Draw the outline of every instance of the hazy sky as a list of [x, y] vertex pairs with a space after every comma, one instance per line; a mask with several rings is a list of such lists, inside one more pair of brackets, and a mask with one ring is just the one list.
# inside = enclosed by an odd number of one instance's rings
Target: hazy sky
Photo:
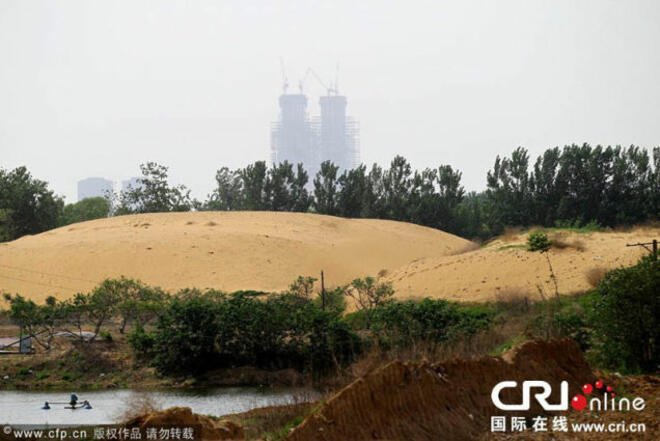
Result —
[[[94, 175], [119, 180], [138, 174], [138, 163], [153, 160], [169, 166], [173, 183], [186, 183], [200, 199], [212, 189], [215, 170], [221, 166], [237, 167], [270, 157], [270, 122], [277, 118], [282, 82], [279, 59], [282, 55], [293, 90], [308, 65], [330, 80], [339, 62], [339, 88], [348, 98], [348, 112], [360, 121], [363, 162], [387, 164], [395, 154], [403, 154], [418, 168], [448, 163], [462, 170], [467, 189], [485, 188], [485, 175], [497, 154], [507, 154], [520, 144], [535, 154], [548, 147], [571, 143], [660, 145], [660, 1], [557, 1], [364, 1], [186, 1], [0, 0], [0, 167], [9, 168], [24, 165], [70, 201], [76, 201], [76, 180]], [[307, 81], [312, 114], [318, 113], [319, 85]]]

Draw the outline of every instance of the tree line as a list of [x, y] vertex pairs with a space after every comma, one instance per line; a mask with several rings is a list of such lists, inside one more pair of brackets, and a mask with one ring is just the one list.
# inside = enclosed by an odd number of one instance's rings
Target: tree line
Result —
[[204, 201], [195, 200], [185, 185], [171, 185], [168, 180], [168, 168], [153, 162], [140, 165], [142, 176], [134, 186], [115, 194], [67, 205], [49, 189], [47, 183], [32, 178], [24, 167], [10, 171], [0, 170], [0, 240], [11, 240], [25, 234], [34, 234], [60, 225], [112, 215], [157, 212], [216, 210], [220, 211], [251, 210], [309, 212], [353, 218], [372, 218], [405, 221], [440, 229], [472, 239], [487, 239], [501, 233], [508, 226], [580, 226], [588, 224], [606, 226], [638, 223], [657, 219], [660, 212], [660, 146], [650, 151], [637, 147], [606, 147], [585, 144], [551, 148], [532, 161], [527, 150], [521, 147], [504, 157], [498, 156], [486, 176], [487, 188], [481, 192], [467, 192], [461, 183], [462, 173], [448, 165], [416, 171], [403, 156], [396, 156], [387, 167], [361, 165], [351, 170], [342, 170], [330, 161], [323, 162], [316, 176], [310, 177], [302, 165], [285, 162], [268, 166], [266, 162], [259, 161], [239, 169], [220, 168], [215, 175], [215, 188]]
[[[390, 350], [423, 347], [432, 351], [447, 344], [463, 343], [501, 320], [501, 314], [514, 314], [519, 321], [526, 310], [530, 335], [576, 339], [597, 366], [628, 373], [655, 372], [659, 363], [660, 319], [660, 261], [646, 256], [633, 266], [608, 271], [592, 292], [563, 301], [557, 298], [535, 303], [520, 303], [520, 299], [481, 305], [461, 304], [441, 299], [397, 300], [392, 284], [369, 276], [329, 290], [319, 289], [312, 277], [299, 277], [283, 292], [273, 293], [250, 291], [225, 292], [187, 288], [172, 294], [136, 280], [124, 278], [104, 280], [90, 291], [61, 302], [51, 296], [41, 305], [19, 295], [3, 295], [9, 309], [2, 312], [45, 350], [49, 350], [55, 337], [64, 331], [80, 345], [91, 345], [96, 338], [113, 339], [109, 331], [126, 333], [136, 358], [166, 375], [197, 374], [219, 367], [253, 366], [265, 369], [292, 368], [318, 376], [343, 368], [369, 349]], [[548, 250], [534, 236], [529, 234], [530, 250]], [[349, 298], [356, 310], [347, 314], [346, 304]]]
[[[212, 289], [202, 290], [188, 287], [172, 294], [136, 280], [124, 278], [106, 279], [87, 293], [80, 293], [68, 300], [60, 301], [51, 296], [41, 305], [18, 294], [3, 294], [8, 307], [3, 313], [46, 352], [52, 348], [54, 339], [63, 333], [81, 345], [91, 345], [97, 338], [112, 339], [109, 329], [125, 333], [137, 359], [156, 368], [163, 374], [198, 374], [217, 367], [252, 366], [265, 369], [292, 368], [318, 376], [346, 366], [368, 346], [375, 344], [391, 347], [405, 347], [414, 341], [438, 344], [463, 335], [471, 335], [491, 324], [490, 313], [464, 311], [449, 301], [427, 299], [420, 303], [395, 301], [392, 285], [369, 277], [329, 290], [315, 289], [316, 278], [300, 276], [282, 293], [243, 291], [227, 293]], [[345, 314], [347, 297], [361, 300], [353, 319], [349, 320]]]

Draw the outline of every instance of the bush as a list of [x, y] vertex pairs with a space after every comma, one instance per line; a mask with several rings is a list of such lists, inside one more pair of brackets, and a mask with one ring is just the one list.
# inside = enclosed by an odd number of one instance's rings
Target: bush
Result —
[[535, 231], [528, 234], [527, 244], [528, 250], [533, 252], [537, 251], [544, 252], [548, 251], [552, 245], [551, 241], [548, 238], [547, 234], [541, 231]]
[[631, 373], [655, 371], [660, 363], [659, 347], [660, 335], [660, 262], [645, 258], [633, 267], [611, 270], [595, 289], [593, 301], [593, 313], [590, 321], [594, 329], [595, 337], [594, 341], [599, 360], [605, 367]]
[[219, 330], [217, 319], [217, 302], [201, 297], [192, 297], [188, 299], [175, 298], [162, 313], [158, 320], [156, 329], [154, 333], [153, 351], [154, 357], [152, 363], [161, 373], [190, 374], [196, 374], [205, 371], [216, 357], [215, 343]]
[[134, 328], [127, 336], [128, 341], [139, 359], [150, 358], [152, 354], [155, 341], [154, 335], [146, 332], [141, 324], [137, 322]]
[[147, 358], [152, 357], [152, 364], [163, 374], [198, 374], [215, 367], [229, 367], [247, 365], [265, 369], [295, 368], [301, 371], [308, 371], [315, 375], [322, 375], [338, 365], [348, 364], [361, 349], [360, 339], [341, 318], [340, 314], [332, 311], [322, 311], [312, 300], [292, 294], [271, 295], [262, 301], [250, 293], [239, 292], [226, 296], [209, 296], [200, 292], [194, 293], [189, 290], [185, 296], [177, 296], [163, 312], [152, 335], [146, 333], [138, 324], [128, 337], [133, 349]]
[[492, 314], [484, 308], [461, 308], [455, 303], [444, 300], [435, 300], [427, 298], [419, 302], [410, 301], [402, 302], [392, 302], [375, 309], [373, 316], [373, 329], [380, 338], [382, 344], [399, 346], [407, 345], [417, 341], [436, 343], [448, 341], [464, 335], [471, 335], [490, 325]]
[[343, 314], [347, 307], [346, 300], [346, 291], [347, 287], [338, 287], [331, 290], [326, 290], [324, 296], [320, 291], [314, 300], [315, 305], [319, 308], [332, 312], [339, 315]]

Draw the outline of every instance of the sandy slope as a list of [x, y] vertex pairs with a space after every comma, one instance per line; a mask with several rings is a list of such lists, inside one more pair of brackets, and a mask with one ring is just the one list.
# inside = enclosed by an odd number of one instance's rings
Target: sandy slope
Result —
[[103, 278], [124, 275], [172, 290], [190, 286], [235, 290], [242, 289], [283, 290], [298, 275], [318, 275], [321, 269], [325, 271], [327, 285], [349, 282], [352, 278], [378, 274], [383, 269], [391, 271], [416, 259], [455, 253], [470, 245], [468, 241], [440, 231], [405, 223], [377, 220], [355, 220], [308, 214], [253, 212], [207, 212], [203, 213], [165, 213], [127, 216], [98, 220], [72, 225], [0, 245], [0, 291], [17, 292], [39, 301], [50, 295], [66, 298], [79, 291], [88, 290]]
[[[529, 252], [523, 247], [528, 235], [520, 234], [501, 238], [479, 249], [459, 255], [422, 258], [387, 274], [387, 279], [393, 282], [399, 297], [430, 297], [469, 301], [484, 301], [517, 294], [529, 295], [532, 299], [539, 297], [537, 286], [541, 286], [546, 294], [554, 295], [554, 287], [551, 281], [547, 260], [542, 254]], [[573, 246], [562, 249], [551, 249], [549, 256], [557, 277], [560, 294], [568, 294], [583, 291], [590, 288], [586, 274], [592, 268], [610, 269], [635, 263], [646, 251], [638, 247], [626, 247], [626, 243], [647, 242], [660, 236], [660, 229], [637, 228], [630, 232], [604, 232], [585, 234], [563, 232], [549, 233], [550, 237], [557, 234], [559, 240]]]

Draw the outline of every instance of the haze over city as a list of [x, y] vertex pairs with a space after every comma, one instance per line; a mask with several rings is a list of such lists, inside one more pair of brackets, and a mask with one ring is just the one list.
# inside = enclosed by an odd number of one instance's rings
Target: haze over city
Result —
[[[216, 168], [241, 167], [253, 161], [270, 159], [270, 123], [278, 119], [278, 100], [283, 84], [280, 56], [292, 91], [310, 65], [328, 82], [334, 78], [339, 63], [338, 88], [348, 99], [348, 112], [360, 121], [361, 160], [386, 165], [396, 153], [404, 155], [417, 169], [449, 164], [463, 172], [463, 185], [472, 191], [485, 188], [485, 175], [497, 154], [505, 155], [521, 144], [534, 156], [549, 147], [573, 143], [640, 145], [649, 148], [660, 144], [658, 119], [660, 56], [656, 46], [660, 38], [660, 4], [654, 1], [592, 1], [346, 2], [136, 1], [130, 2], [48, 1], [29, 2], [2, 0], [0, 10], [0, 168], [24, 166], [71, 202], [76, 200], [76, 181], [94, 175], [118, 181], [137, 175], [139, 162], [155, 161], [170, 167], [172, 182], [186, 184], [199, 199], [211, 191]], [[326, 92], [314, 81], [306, 81], [310, 114], [319, 114], [318, 99]]]

